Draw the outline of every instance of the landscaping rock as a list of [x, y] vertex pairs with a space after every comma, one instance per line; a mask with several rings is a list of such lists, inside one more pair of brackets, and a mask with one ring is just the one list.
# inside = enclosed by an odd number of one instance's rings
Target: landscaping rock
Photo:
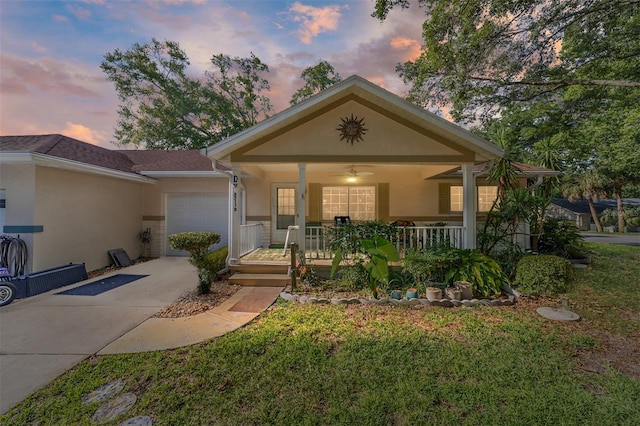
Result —
[[90, 393], [82, 399], [83, 404], [86, 405], [96, 402], [101, 402], [112, 397], [122, 391], [125, 385], [124, 380], [120, 379], [99, 387]]
[[152, 426], [152, 421], [150, 417], [148, 416], [138, 416], [131, 418], [121, 423], [120, 426]]
[[91, 422], [99, 424], [109, 422], [130, 409], [134, 405], [138, 398], [132, 393], [126, 393], [121, 395], [120, 395], [98, 408], [92, 417]]
[[542, 307], [536, 309], [537, 313], [544, 317], [548, 319], [567, 322], [570, 321], [576, 321], [580, 319], [579, 315], [573, 312], [560, 308]]

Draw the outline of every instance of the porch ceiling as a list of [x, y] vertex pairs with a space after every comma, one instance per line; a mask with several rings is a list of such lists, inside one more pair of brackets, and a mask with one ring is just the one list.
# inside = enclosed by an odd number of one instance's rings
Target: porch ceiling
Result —
[[[325, 176], [327, 180], [335, 180], [355, 178], [361, 183], [374, 182], [385, 176], [392, 175], [406, 175], [419, 176], [424, 179], [453, 171], [460, 166], [456, 164], [435, 165], [415, 164], [401, 163], [403, 164], [381, 163], [311, 163], [306, 166], [307, 174], [320, 174]], [[298, 166], [294, 163], [262, 163], [258, 164], [241, 164], [242, 174], [246, 177], [262, 178], [267, 174], [277, 173], [282, 174], [290, 174], [297, 178]]]

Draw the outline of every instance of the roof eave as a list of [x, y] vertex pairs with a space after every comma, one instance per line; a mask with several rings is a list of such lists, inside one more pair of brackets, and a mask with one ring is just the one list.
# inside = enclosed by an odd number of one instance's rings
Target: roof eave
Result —
[[0, 162], [7, 164], [31, 164], [68, 170], [93, 174], [126, 180], [141, 183], [153, 184], [157, 180], [134, 173], [127, 172], [89, 164], [73, 160], [66, 159], [45, 154], [40, 153], [20, 152], [3, 152], [0, 156]]

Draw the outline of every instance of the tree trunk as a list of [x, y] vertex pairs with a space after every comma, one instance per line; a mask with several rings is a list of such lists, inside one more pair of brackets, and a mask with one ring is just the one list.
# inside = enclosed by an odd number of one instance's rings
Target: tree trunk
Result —
[[603, 229], [596, 211], [591, 197], [587, 197], [587, 199], [592, 218], [594, 221], [596, 228], [597, 232], [603, 232]]
[[621, 185], [617, 184], [614, 187], [614, 193], [616, 200], [617, 204], [618, 226], [618, 232], [624, 232], [625, 223], [624, 216], [624, 211], [622, 201], [622, 189]]

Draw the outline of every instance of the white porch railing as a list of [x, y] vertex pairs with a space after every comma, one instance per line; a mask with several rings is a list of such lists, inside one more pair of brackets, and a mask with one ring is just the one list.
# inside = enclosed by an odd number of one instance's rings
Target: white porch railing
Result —
[[453, 247], [459, 248], [463, 248], [464, 234], [464, 226], [416, 226], [414, 227], [399, 227], [398, 232], [398, 238], [396, 241], [396, 250], [402, 255], [408, 249], [422, 249], [430, 246], [447, 243]]
[[248, 253], [262, 246], [262, 224], [258, 223], [259, 224], [254, 224], [240, 225], [240, 256]]
[[[446, 242], [452, 246], [458, 248], [463, 248], [464, 240], [464, 226], [416, 226], [414, 227], [399, 227], [397, 237], [394, 239], [399, 256], [403, 257], [407, 249], [422, 249], [429, 246]], [[333, 256], [328, 245], [328, 228], [321, 226], [310, 226], [306, 228], [305, 257], [309, 259], [331, 259]]]

